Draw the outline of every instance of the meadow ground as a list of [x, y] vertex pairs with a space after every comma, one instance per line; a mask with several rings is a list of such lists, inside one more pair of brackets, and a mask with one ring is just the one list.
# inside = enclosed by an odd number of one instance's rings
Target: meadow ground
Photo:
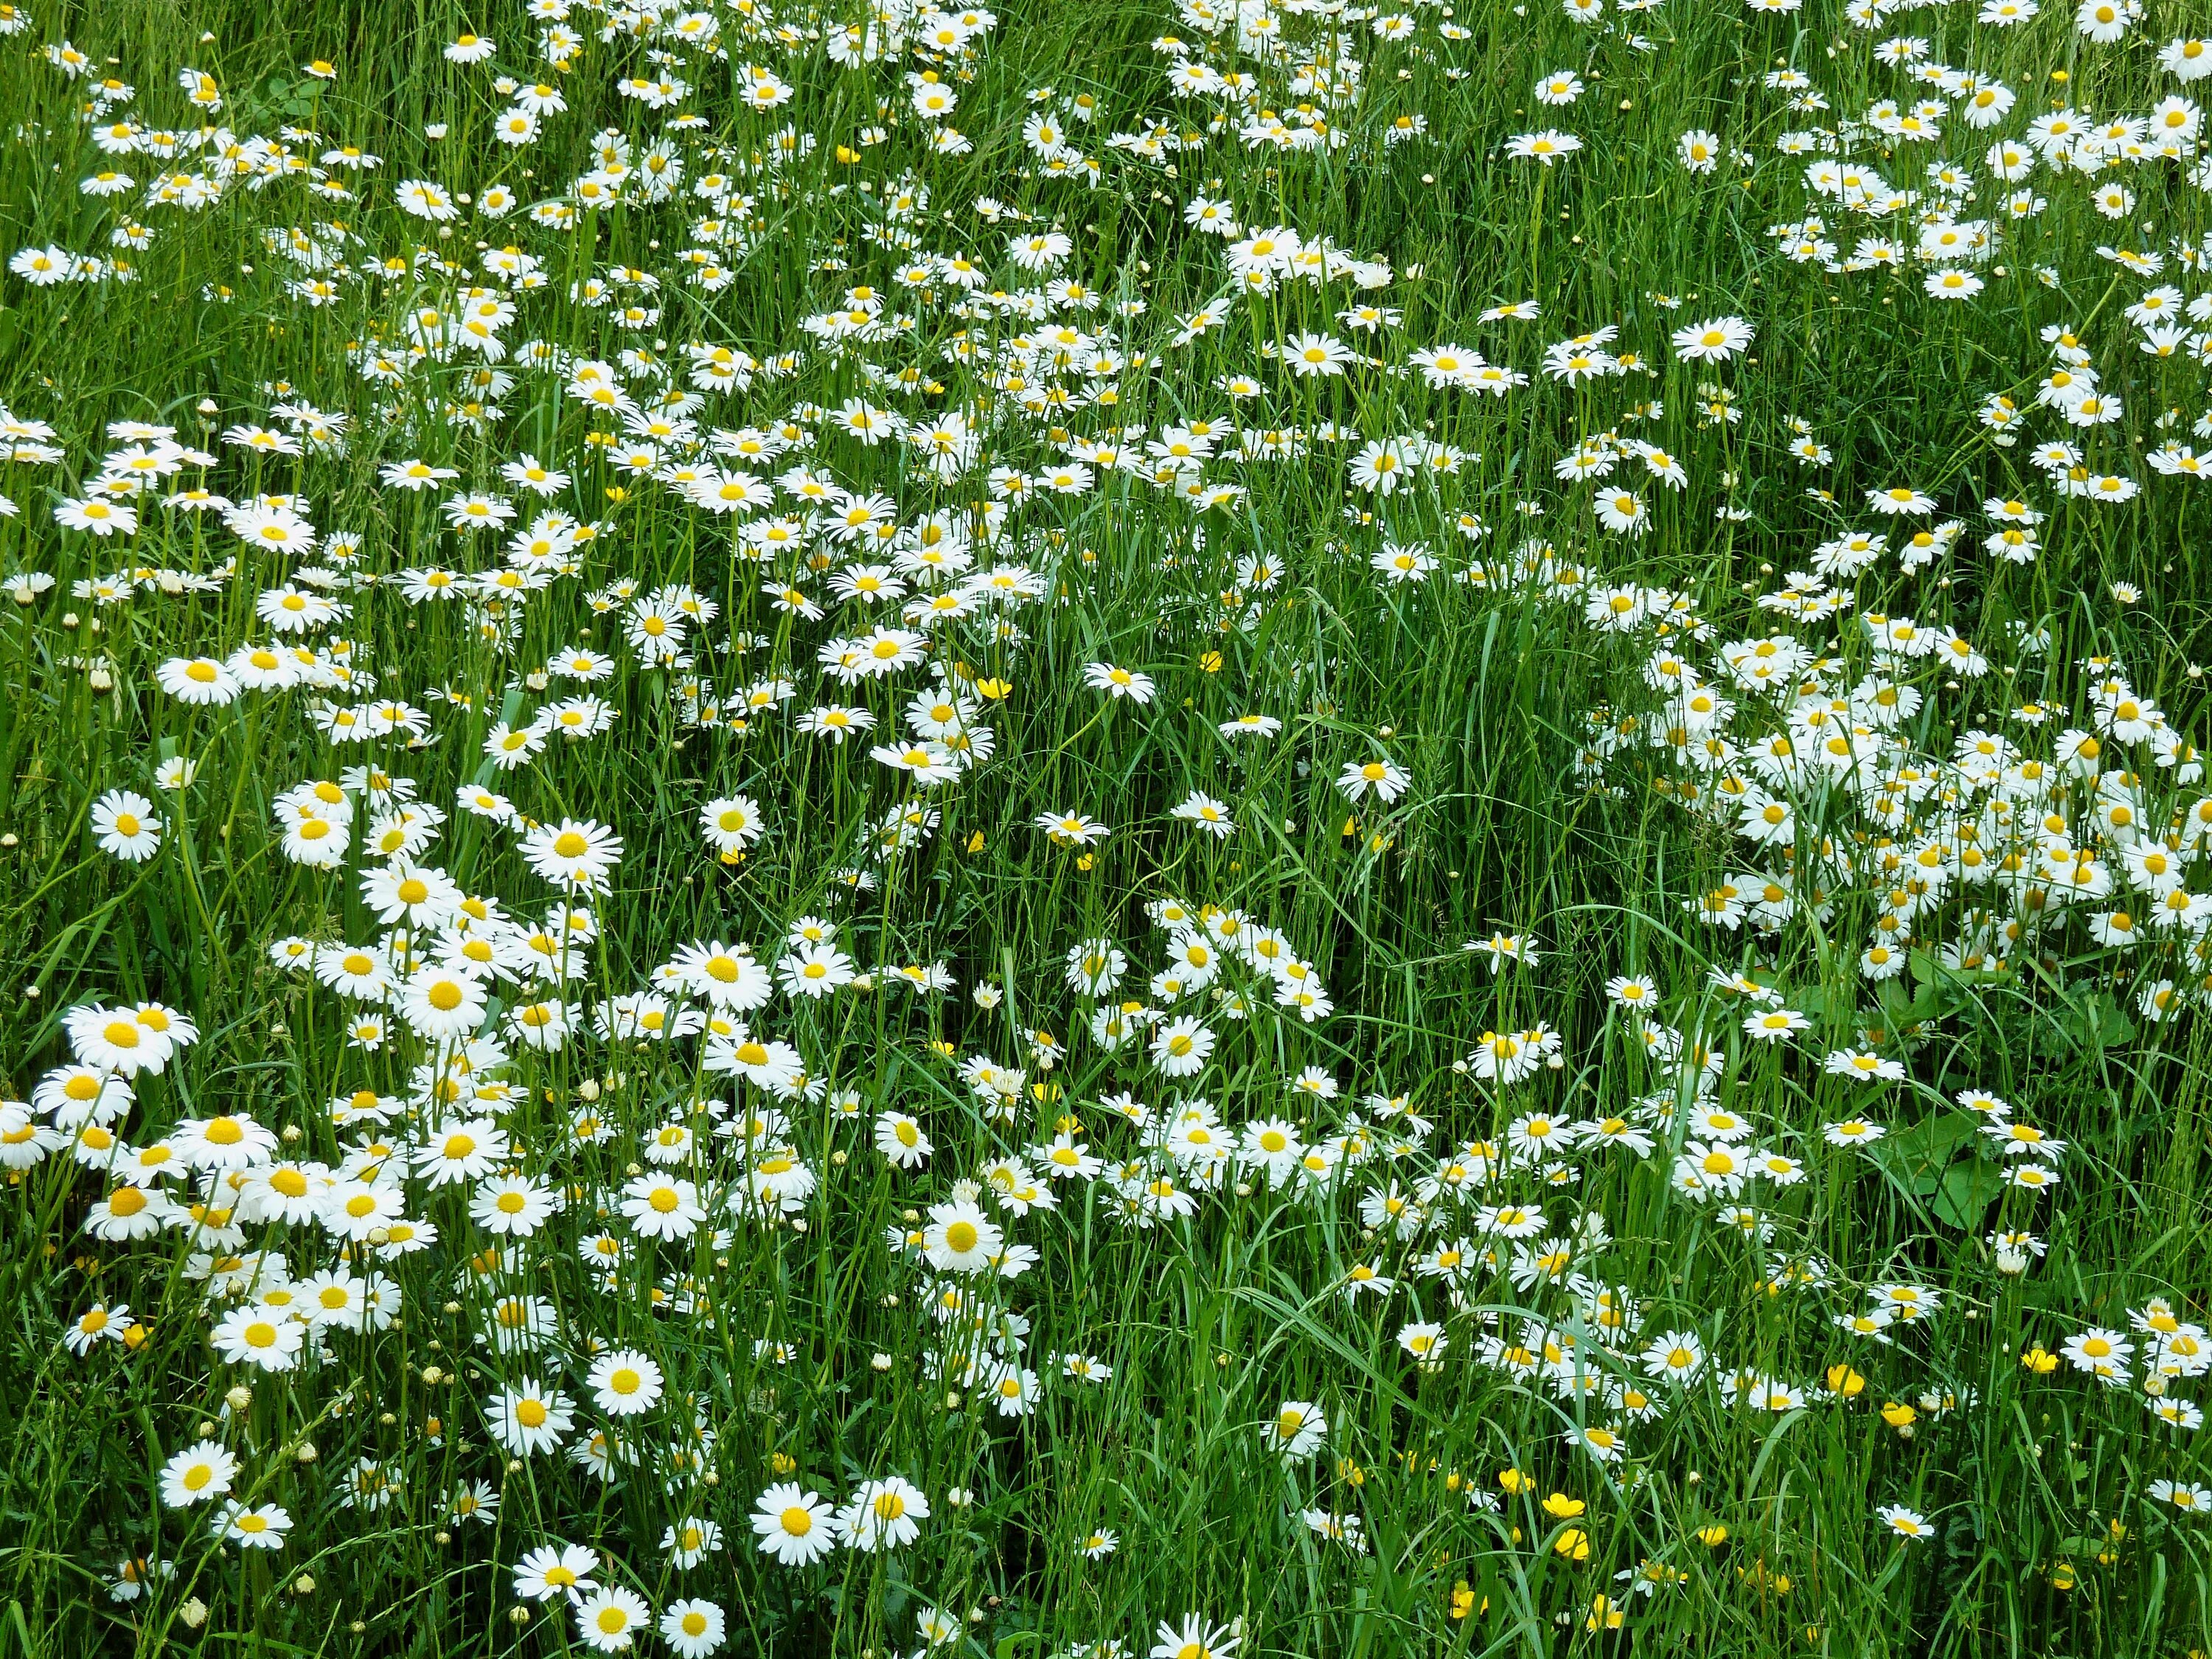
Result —
[[623, 7], [606, 0], [31, 0], [0, 8], [0, 1654], [792, 1656], [2179, 1655], [2212, 1648], [2212, 1474], [2206, 1449], [2212, 802], [2197, 750], [2212, 637], [2212, 222], [2203, 10], [2175, 0], [1030, 1], [988, 11], [767, 0]]

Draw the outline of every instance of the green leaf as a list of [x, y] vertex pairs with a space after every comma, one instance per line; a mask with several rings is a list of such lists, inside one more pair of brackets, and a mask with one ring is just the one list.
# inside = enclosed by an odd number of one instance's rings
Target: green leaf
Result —
[[1947, 1112], [1932, 1116], [1875, 1145], [1874, 1156], [1908, 1189], [1923, 1197], [1936, 1192], [1942, 1182], [1945, 1170], [1961, 1147], [1970, 1141], [1977, 1126], [1974, 1118], [1963, 1112]]
[[1911, 973], [1914, 981], [1926, 992], [1958, 991], [1978, 987], [2015, 983], [2015, 976], [2006, 973], [1952, 967], [1943, 963], [1934, 952], [1917, 947], [1910, 953]]
[[2134, 1038], [2136, 1028], [2110, 993], [2100, 992], [2070, 1010], [2060, 1021], [2063, 1029], [2082, 1048], [2106, 1051], [2123, 1045]]
[[1911, 999], [1903, 983], [1899, 980], [1892, 979], [1880, 982], [1876, 994], [1877, 1002], [1888, 1023], [1893, 1026], [1906, 1023], [1910, 1018]]
[[2001, 1195], [2003, 1183], [2002, 1169], [1996, 1164], [1978, 1154], [1953, 1164], [1943, 1174], [1930, 1209], [1938, 1220], [1965, 1231], [1977, 1231], [1990, 1204]]
[[[1819, 1025], [1826, 1018], [1832, 1009], [1832, 1001], [1825, 985], [1811, 984], [1795, 990], [1790, 995], [1790, 1004]], [[1848, 1018], [1856, 1006], [1855, 1001], [1848, 998], [1837, 1000], [1835, 1006], [1840, 1007], [1844, 1018]]]

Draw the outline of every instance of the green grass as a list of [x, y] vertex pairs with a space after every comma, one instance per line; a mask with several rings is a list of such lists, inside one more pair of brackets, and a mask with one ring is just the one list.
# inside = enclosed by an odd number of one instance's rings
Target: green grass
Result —
[[[1284, 46], [1152, 1], [1007, 6], [942, 58], [914, 40], [851, 64], [824, 38], [864, 19], [826, 9], [702, 6], [720, 50], [578, 3], [553, 67], [505, 4], [40, 3], [0, 40], [0, 246], [113, 262], [86, 280], [0, 276], [0, 405], [54, 430], [0, 465], [0, 1098], [91, 1054], [63, 1021], [155, 1000], [197, 1024], [111, 1131], [134, 1152], [250, 1119], [271, 1166], [385, 1172], [416, 1249], [189, 1175], [141, 1177], [177, 1201], [137, 1238], [100, 1236], [116, 1185], [65, 1112], [0, 1109], [0, 1654], [553, 1654], [588, 1650], [568, 1607], [518, 1596], [514, 1575], [549, 1543], [594, 1550], [653, 1625], [686, 1599], [714, 1602], [727, 1652], [2175, 1655], [2212, 1648], [2208, 1521], [2162, 1496], [2211, 1484], [2201, 1433], [2159, 1421], [2203, 1392], [2184, 1352], [2154, 1374], [2159, 1305], [2194, 1332], [2209, 1300], [2202, 668], [2212, 628], [2202, 477], [2158, 470], [2160, 446], [2205, 447], [2211, 181], [2194, 154], [2040, 163], [2015, 185], [1984, 155], [2063, 108], [2142, 118], [2201, 87], [2160, 65], [2196, 21], [2156, 0], [2124, 40], [2094, 43], [2061, 6], [2011, 28], [1930, 6], [1861, 24], [1828, 3], [1790, 13], [1673, 3], [1579, 22], [1547, 3], [1408, 9], [1410, 39], [1370, 17], [1270, 13]], [[447, 815], [417, 859], [534, 928], [561, 895], [463, 789], [502, 791], [524, 819], [622, 839], [565, 991], [520, 970], [482, 987], [496, 1064], [453, 1079], [450, 1041], [271, 956], [282, 942], [394, 949], [363, 886], [376, 779], [354, 778], [352, 846], [323, 871], [286, 852], [279, 797], [355, 768]], [[919, 543], [931, 516], [973, 526], [993, 470], [1212, 420], [1201, 477], [1238, 489], [1200, 512], [1137, 468], [1037, 488], [971, 554], [1030, 579], [920, 629], [922, 653], [889, 676], [841, 686], [819, 647], [897, 618], [838, 598], [840, 567], [892, 564], [898, 547], [838, 539], [790, 486], [722, 516], [690, 504], [668, 469], [700, 462], [775, 482], [801, 461]], [[607, 1031], [593, 1015], [697, 941], [747, 944], [772, 971], [801, 918], [826, 918], [858, 980], [818, 1000], [777, 990], [744, 1016], [805, 1082], [776, 1092], [712, 1069], [712, 1044]], [[931, 1513], [905, 1547], [785, 1568], [756, 1548], [751, 1516], [787, 1479], [842, 1507], [865, 1482], [910, 1481]], [[214, 1330], [236, 1307], [341, 1267], [382, 1276], [397, 1316], [374, 1329], [325, 1322], [288, 1369], [223, 1356]], [[658, 475], [623, 464], [637, 438], [527, 359], [607, 362], [640, 402], [726, 345], [764, 366], [687, 412]], [[1328, 998], [1324, 1018], [1231, 950], [1218, 980], [1151, 982], [1169, 968], [1158, 905], [1273, 931]], [[1377, 266], [1251, 290], [1184, 221], [1194, 197]], [[162, 689], [162, 665], [289, 639], [354, 684], [304, 685], [198, 706]], [[1108, 1103], [1204, 1101], [1213, 1134], [1286, 1121], [1327, 1179], [1169, 1148]], [[592, 527], [523, 595], [411, 602], [404, 574], [501, 568], [508, 537], [544, 510]], [[63, 526], [126, 441], [110, 422], [202, 449], [106, 538]], [[896, 1243], [983, 1182], [981, 1210], [1035, 1259], [1016, 1277], [939, 1272]], [[870, 756], [908, 739], [908, 703], [941, 684], [989, 754], [926, 789]], [[163, 1469], [202, 1439], [237, 1460], [229, 1497], [289, 1520], [271, 1552], [211, 1529], [215, 1501], [172, 1505]], [[712, 1220], [684, 1237], [641, 1237], [621, 1207], [667, 1125], [692, 1132], [671, 1173], [694, 1183]], [[289, 555], [166, 504], [172, 488], [303, 498], [313, 550]], [[866, 444], [828, 418], [849, 398], [918, 424], [960, 412], [979, 434], [971, 464], [944, 477], [917, 443]], [[2093, 428], [2039, 404], [2047, 329], [2078, 335], [2119, 416]], [[417, 362], [393, 383], [412, 314], [513, 301], [487, 365], [465, 349]], [[612, 725], [502, 771], [494, 726], [588, 690]], [[524, 1376], [574, 1404], [568, 1449], [511, 1456], [492, 1415]], [[1729, 1196], [1685, 1194], [1673, 1177], [1728, 1133], [1791, 1163]], [[2018, 102], [1994, 127], [1884, 60], [1881, 46], [2002, 82]], [[631, 182], [580, 208], [604, 131], [682, 163], [667, 200]], [[1881, 531], [1889, 545], [1794, 614], [1772, 602], [1820, 547]], [[682, 662], [634, 638], [639, 605], [673, 586], [712, 603]], [[1419, 438], [1459, 459], [1385, 494], [1351, 465], [1370, 439]], [[495, 1237], [471, 1200], [495, 1172], [562, 1207], [527, 1237]], [[1503, 396], [1427, 385], [1409, 354], [1447, 344], [1525, 377]], [[131, 862], [102, 848], [92, 815], [112, 790], [143, 795], [163, 822]], [[659, 1368], [659, 1400], [617, 1420], [586, 1382], [616, 1350]], [[1723, 653], [1784, 635], [1804, 658], [1771, 696], [1734, 683]], [[514, 80], [557, 84], [566, 108], [511, 147], [493, 136]], [[1988, 667], [1878, 649], [1868, 617], [1971, 641]], [[495, 1120], [506, 1150], [437, 1185], [416, 1155]], [[1822, 160], [1919, 194], [1885, 212], [1812, 193]], [[1959, 1100], [1985, 1091], [2063, 1146], [2016, 1157]], [[165, 161], [102, 153], [107, 123], [222, 137]], [[956, 92], [963, 150], [932, 144], [908, 75], [931, 68]], [[836, 340], [809, 320], [866, 284], [902, 325]], [[1700, 753], [1675, 659], [1735, 709], [1718, 757]], [[1194, 1016], [1214, 1040], [1194, 1074], [1163, 1075], [1147, 1030]], [[725, 860], [701, 834], [704, 804], [757, 802], [764, 833]], [[316, 711], [398, 699], [416, 723], [337, 744]], [[1954, 264], [1913, 252], [1948, 199], [1992, 245]], [[1626, 372], [1569, 382], [1547, 349], [1601, 327]], [[294, 636], [256, 612], [287, 583], [350, 608]], [[1786, 878], [1787, 915], [1711, 921], [1706, 895]], [[1788, 805], [1794, 853], [1740, 835], [1740, 784]], [[2069, 497], [2039, 446], [2079, 445], [2084, 477], [2122, 477], [2128, 500]], [[510, 1016], [565, 996], [577, 1029], [552, 1053], [516, 1041]], [[1254, 101], [1176, 95], [1174, 34]], [[1479, 1057], [1539, 1025], [1554, 1062], [1505, 1083]], [[1692, 362], [1671, 341], [1735, 315], [1754, 331], [1726, 361]], [[2053, 1356], [2093, 1328], [2132, 1345], [2110, 1382]], [[440, 503], [464, 491], [513, 499], [500, 532], [456, 531]], [[1869, 1334], [1839, 1324], [1892, 1286], [1936, 1310]], [[1691, 1332], [1707, 1362], [1687, 1384], [1653, 1380], [1642, 1354]], [[1310, 1402], [1328, 1431], [1309, 1457], [1269, 1443], [1285, 1402]], [[1327, 115], [1308, 148], [1247, 143], [1260, 111]], [[1844, 698], [1856, 781], [1803, 759]], [[1070, 950], [1099, 939], [1124, 954], [1111, 994], [1085, 994]], [[2042, 515], [2027, 562], [1984, 550], [2016, 499]], [[876, 1150], [879, 1115], [903, 1114], [934, 1148], [895, 1168]], [[1294, 375], [1284, 357], [1309, 332], [1347, 343], [1345, 372]], [[792, 422], [804, 445], [772, 463], [708, 440]], [[2126, 310], [2170, 283], [2179, 333], [2166, 356]], [[866, 709], [876, 728], [841, 744], [801, 731], [818, 704]], [[489, 1334], [515, 1296], [552, 1320], [535, 1352]], [[401, 210], [404, 180], [473, 198], [440, 224]], [[105, 1305], [140, 1322], [80, 1356], [64, 1337]], [[1479, 1207], [1541, 1204], [1527, 1239], [1484, 1237]], [[1926, 142], [1872, 125], [1871, 111], [1936, 99]], [[1018, 1158], [1058, 1202], [1009, 1205], [991, 1169]], [[259, 454], [223, 437], [245, 424], [333, 440]], [[569, 480], [543, 501], [501, 473], [521, 453]], [[1387, 760], [1404, 792], [1351, 799], [1346, 767]], [[212, 200], [149, 204], [163, 171], [206, 173]], [[1041, 1146], [1082, 1142], [1104, 1167], [1048, 1181]], [[1954, 745], [2002, 736], [2014, 769], [1993, 786]], [[1091, 848], [1048, 837], [1039, 814], [1084, 813], [1108, 828]], [[1589, 1127], [1547, 1158], [1525, 1149], [1531, 1115]], [[1085, 680], [1100, 662], [1148, 676], [1152, 695], [1110, 698]], [[1001, 1356], [1036, 1374], [1020, 1414], [995, 1409]], [[898, 271], [923, 255], [971, 258], [984, 286]], [[749, 1188], [803, 1165], [811, 1184], [772, 1215]], [[689, 1517], [721, 1547], [679, 1566], [663, 1540]], [[1550, 128], [1582, 147], [1549, 166], [1505, 152]], [[1080, 158], [1055, 171], [1024, 140], [1033, 113]], [[1436, 567], [1399, 584], [1370, 565], [1386, 542]], [[580, 647], [607, 659], [588, 686], [540, 671]], [[1297, 429], [1285, 458], [1239, 459], [1237, 434]], [[480, 257], [512, 245], [543, 282], [493, 280]], [[1049, 270], [1020, 265], [1009, 240], [1063, 231]], [[1220, 839], [1173, 815], [1194, 791], [1222, 803]], [[1649, 521], [1605, 528], [1597, 503], [1625, 483]], [[626, 1451], [601, 1474], [568, 1449], [613, 1429]], [[631, 76], [680, 77], [665, 108], [622, 94]], [[1934, 510], [1885, 518], [1867, 495], [1925, 491]], [[1878, 1082], [1831, 1074], [1846, 1050], [1895, 1063]], [[1901, 893], [1921, 848], [1942, 854], [1923, 902]], [[1803, 1018], [1788, 1042], [1746, 1030], [1761, 1007]], [[418, 459], [452, 476], [421, 493], [385, 467]], [[739, 526], [789, 514], [792, 540], [748, 547]], [[1863, 239], [1890, 239], [1895, 268], [1845, 269]], [[1933, 297], [1936, 269], [1972, 270], [1971, 299]], [[1454, 1284], [1414, 1263], [1472, 1241]], [[1719, 165], [1683, 165], [1678, 141], [1717, 136]], [[1607, 994], [1621, 975], [1656, 995], [1643, 1017]], [[205, 72], [220, 110], [194, 109], [178, 72]], [[1546, 106], [1533, 88], [1572, 70], [1584, 89]], [[488, 62], [443, 50], [469, 29], [496, 42]], [[419, 969], [462, 930], [416, 928]], [[1444, 1346], [1424, 1364], [1400, 1340], [1414, 1322]]]

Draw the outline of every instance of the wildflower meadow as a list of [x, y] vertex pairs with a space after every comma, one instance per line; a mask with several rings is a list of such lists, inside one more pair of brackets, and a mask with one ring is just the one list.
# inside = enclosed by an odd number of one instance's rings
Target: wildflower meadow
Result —
[[0, 1656], [675, 1656], [678, 1659], [1384, 1659], [1431, 1655], [2191, 1656], [2212, 1651], [2212, 795], [2201, 753], [2212, 637], [2212, 14], [2192, 0], [21, 0], [0, 24]]

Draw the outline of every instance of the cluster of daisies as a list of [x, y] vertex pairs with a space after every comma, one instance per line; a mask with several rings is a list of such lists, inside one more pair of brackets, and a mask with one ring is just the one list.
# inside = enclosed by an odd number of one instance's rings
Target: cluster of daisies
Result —
[[[206, 915], [205, 884], [260, 871], [249, 975], [282, 1010], [283, 1082], [206, 1076], [230, 1034], [202, 1003], [84, 995], [53, 1013], [21, 1092], [0, 1103], [0, 1163], [97, 1285], [47, 1334], [94, 1382], [183, 1370], [199, 1389], [127, 1539], [101, 1534], [117, 1605], [200, 1627], [227, 1571], [295, 1560], [331, 1527], [420, 1528], [493, 1557], [505, 1618], [614, 1653], [655, 1641], [696, 1659], [738, 1639], [763, 1585], [826, 1606], [874, 1575], [944, 1571], [913, 1626], [922, 1652], [951, 1650], [982, 1621], [936, 1551], [979, 1532], [1034, 1420], [1137, 1368], [1108, 1321], [1065, 1312], [1094, 1270], [1094, 1234], [1156, 1267], [1264, 1228], [1327, 1242], [1259, 1291], [1369, 1331], [1408, 1391], [1462, 1388], [1537, 1401], [1542, 1444], [1495, 1474], [1443, 1475], [1454, 1520], [1543, 1516], [1538, 1548], [1582, 1564], [1642, 1483], [1713, 1424], [1749, 1446], [1789, 1413], [1866, 1414], [1909, 1443], [1981, 1403], [1946, 1379], [1985, 1304], [1903, 1259], [1840, 1261], [1808, 1199], [1917, 1190], [2009, 1296], [2034, 1276], [2082, 1178], [2056, 1103], [1920, 1082], [1911, 1037], [1832, 989], [2063, 977], [2157, 1030], [2212, 1002], [2212, 819], [2200, 762], [2144, 656], [2058, 659], [2049, 619], [1978, 625], [1965, 593], [2029, 586], [2087, 534], [2152, 506], [2185, 514], [2212, 440], [2212, 242], [2139, 216], [2212, 185], [2191, 88], [2212, 47], [2179, 39], [2155, 53], [2162, 94], [2135, 114], [2094, 114], [1879, 38], [1913, 7], [1850, 0], [1846, 42], [1898, 82], [1894, 94], [1832, 122], [1830, 94], [1799, 68], [1766, 70], [1753, 89], [1802, 128], [1771, 140], [1779, 161], [1700, 130], [1665, 137], [1691, 188], [1785, 179], [1796, 218], [1768, 228], [1784, 275], [1840, 305], [2053, 295], [2068, 317], [2040, 330], [2011, 392], [1975, 392], [1996, 493], [1942, 478], [1847, 488], [1814, 425], [1746, 429], [1772, 324], [1743, 297], [1652, 295], [1637, 319], [1560, 319], [1545, 295], [1490, 296], [1447, 322], [1426, 274], [1275, 188], [1286, 168], [1372, 165], [1408, 186], [1439, 140], [1418, 87], [1489, 74], [1480, 33], [1450, 7], [1182, 0], [1141, 49], [1147, 95], [1117, 112], [1097, 90], [1040, 85], [988, 119], [982, 89], [1009, 21], [985, 9], [890, 0], [860, 21], [759, 3], [691, 8], [528, 0], [441, 46], [453, 112], [419, 136], [331, 93], [355, 72], [306, 63], [272, 133], [250, 125], [221, 76], [171, 65], [143, 99], [75, 44], [0, 5], [0, 40], [67, 100], [55, 173], [75, 168], [74, 244], [55, 231], [9, 251], [9, 304], [62, 330], [64, 306], [152, 303], [146, 257], [193, 242], [186, 228], [244, 224], [250, 256], [185, 302], [295, 353], [273, 378], [222, 397], [149, 386], [157, 414], [72, 429], [69, 398], [0, 410], [0, 629], [21, 673], [111, 712], [128, 740], [80, 801], [97, 872], [134, 917], [150, 890]], [[1457, 799], [1424, 772], [1418, 733], [1349, 729], [1281, 637], [1341, 566], [1358, 577], [1347, 623], [1413, 627], [1449, 602], [1528, 613], [1590, 647], [1623, 690], [1592, 710], [1570, 780], [1598, 798], [1658, 796], [1698, 848], [1723, 848], [1668, 927], [1718, 966], [1670, 987], [1632, 959], [1583, 1030], [1547, 982], [1564, 956], [1511, 921], [1463, 954], [1491, 972], [1456, 1059], [1418, 1090], [1393, 1088], [1352, 983], [1358, 952], [1315, 923]], [[2161, 1518], [2211, 1510], [2188, 1394], [2212, 1363], [2206, 1330], [2166, 1296], [2020, 1352], [2025, 1387], [2143, 1419], [2132, 1492]], [[1285, 1516], [1343, 1566], [1385, 1538], [1355, 1453], [1364, 1382], [1237, 1371], [1237, 1452], [1282, 1486]], [[1489, 154], [1542, 215], [1547, 185], [1601, 141], [1565, 130], [1597, 104], [1603, 55], [1648, 56], [1662, 0], [1564, 0], [1588, 44], [1529, 99], [1555, 124], [1505, 136]], [[1785, 471], [1828, 528], [1802, 565], [1735, 596], [1638, 580], [1654, 545], [1749, 538]], [[1130, 861], [1173, 868], [1044, 940], [954, 911], [963, 862], [999, 855], [1076, 890]], [[1665, 1207], [1796, 1334], [1748, 1334], [1682, 1294], [1614, 1232]], [[915, 1454], [887, 1432], [872, 1462], [823, 1449], [898, 1389], [896, 1409], [974, 1425], [963, 1463]], [[1091, 256], [1105, 199], [1155, 214], [1188, 282], [1157, 302], [1151, 261]], [[793, 1321], [811, 1251], [882, 1288], [864, 1373], [846, 1304]], [[1296, 915], [1246, 895], [1267, 860], [1310, 845], [1277, 783], [1358, 877], [1276, 864], [1315, 899]], [[1245, 1619], [1165, 1610], [1152, 1659], [1226, 1659]], [[768, 264], [795, 264], [803, 297], [771, 337], [722, 320]], [[1905, 1546], [1939, 1536], [1902, 1481], [1871, 1525]], [[2139, 30], [2127, 0], [2081, 0], [2082, 51]], [[1100, 1564], [1120, 1548], [1103, 1510], [1047, 1545]], [[2112, 240], [2053, 248], [2043, 231], [2084, 199]], [[1986, 0], [1986, 42], [2036, 15], [2036, 0]], [[810, 1443], [793, 1401], [837, 1398], [848, 1416]], [[1689, 1576], [1670, 1559], [1617, 1576], [1651, 1597]], [[1165, 789], [1115, 767], [1200, 755]], [[1261, 532], [1318, 495], [1314, 535]], [[1601, 1592], [1588, 1629], [1619, 1628], [1624, 1603]], [[793, 251], [785, 228], [807, 203], [818, 234]]]

